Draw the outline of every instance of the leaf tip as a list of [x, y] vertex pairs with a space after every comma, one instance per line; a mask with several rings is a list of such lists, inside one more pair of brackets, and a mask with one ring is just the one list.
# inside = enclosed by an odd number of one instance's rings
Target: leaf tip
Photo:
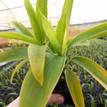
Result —
[[43, 76], [39, 75], [35, 75], [35, 79], [41, 87], [42, 85], [43, 87], [44, 80]]

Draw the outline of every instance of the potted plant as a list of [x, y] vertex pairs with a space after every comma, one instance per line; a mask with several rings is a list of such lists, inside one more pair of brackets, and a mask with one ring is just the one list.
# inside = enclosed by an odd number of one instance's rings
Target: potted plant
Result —
[[[0, 56], [0, 62], [13, 61], [21, 60], [21, 61], [18, 67], [21, 67], [25, 62], [29, 61], [30, 65], [29, 71], [27, 73], [23, 82], [20, 93], [19, 102], [19, 107], [45, 107], [51, 94], [61, 75], [63, 71], [63, 69], [67, 69], [67, 65], [65, 65], [66, 59], [66, 55], [69, 50], [70, 47], [74, 47], [91, 39], [98, 37], [106, 36], [107, 34], [107, 23], [104, 23], [79, 34], [74, 38], [69, 38], [67, 34], [67, 31], [69, 23], [72, 8], [73, 2], [73, 0], [65, 0], [64, 6], [63, 8], [61, 17], [55, 31], [51, 24], [48, 20], [47, 15], [47, 0], [37, 0], [36, 6], [36, 10], [34, 10], [29, 0], [24, 0], [26, 10], [28, 14], [32, 28], [32, 31], [28, 30], [25, 26], [20, 23], [14, 21], [14, 25], [19, 29], [21, 33], [11, 32], [0, 32], [0, 37], [3, 38], [14, 39], [23, 41], [27, 43], [28, 43], [28, 47], [22, 48], [10, 49], [1, 53]], [[87, 72], [91, 74], [106, 90], [107, 88], [107, 72], [100, 66], [96, 63], [90, 59], [85, 57], [80, 56], [78, 57], [74, 57], [73, 56], [72, 61], [87, 70]], [[70, 70], [64, 72], [66, 81], [71, 95], [73, 100], [76, 107], [85, 107], [84, 100], [84, 99], [81, 86], [79, 80], [73, 71], [73, 67], [71, 67]], [[16, 73], [18, 68], [17, 67], [15, 71]], [[14, 77], [15, 72], [12, 76]]]

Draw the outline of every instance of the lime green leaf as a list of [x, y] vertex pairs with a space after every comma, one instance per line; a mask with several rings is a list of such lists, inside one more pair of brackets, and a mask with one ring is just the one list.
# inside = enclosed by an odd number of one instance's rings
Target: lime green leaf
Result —
[[37, 45], [30, 45], [28, 49], [28, 55], [29, 59], [32, 72], [35, 78], [41, 86], [42, 84], [43, 86], [44, 78], [44, 72], [45, 62], [46, 48], [48, 46], [44, 45], [41, 46]]
[[40, 86], [36, 80], [35, 79], [31, 71], [31, 70], [28, 72], [26, 76], [22, 85], [21, 91], [20, 94], [20, 107], [45, 107], [52, 92], [59, 79], [61, 74], [63, 70], [62, 70], [64, 66], [65, 61], [65, 57], [58, 56], [52, 55], [47, 55], [46, 60], [45, 70], [44, 75], [44, 82], [43, 86]]
[[27, 48], [17, 48], [13, 49], [9, 49], [2, 52], [0, 52], [0, 64], [2, 62], [6, 62], [15, 61], [27, 58]]
[[70, 71], [66, 71], [65, 74], [67, 85], [70, 92], [72, 98], [76, 107], [85, 107], [83, 93], [82, 92], [82, 88], [80, 82], [77, 77], [73, 72], [71, 69]]
[[33, 36], [29, 29], [24, 26], [24, 25], [20, 23], [15, 21], [14, 23], [13, 21], [13, 25], [22, 33], [28, 36]]
[[37, 6], [38, 6], [40, 10], [44, 15], [45, 16], [47, 17], [47, 1], [49, 0], [37, 0]]
[[81, 34], [79, 34], [72, 40], [71, 41], [69, 44], [69, 46], [74, 46], [86, 41], [90, 39], [93, 39], [99, 37], [107, 36], [107, 22], [106, 22], [104, 23], [103, 23], [99, 25], [95, 26], [97, 27], [90, 28], [90, 29], [80, 33]]
[[38, 33], [37, 29], [38, 31], [37, 26], [38, 26], [35, 12], [29, 0], [24, 0], [25, 7], [30, 20], [31, 24], [34, 34], [36, 37], [36, 39], [40, 39]]
[[25, 7], [29, 17], [32, 28], [33, 32], [35, 36], [33, 36], [37, 38], [36, 39], [42, 43], [43, 41], [41, 40], [44, 40], [44, 35], [41, 34], [41, 30], [37, 17], [35, 12], [29, 0], [24, 0]]
[[38, 23], [38, 29], [39, 33], [38, 31], [39, 35], [41, 35], [41, 41], [43, 45], [44, 43], [44, 42], [46, 35], [42, 25], [42, 21], [40, 20], [42, 20], [40, 14], [39, 15], [39, 10], [37, 6], [36, 12], [36, 16]]
[[74, 62], [81, 66], [82, 67], [92, 75], [107, 91], [107, 71], [105, 70], [99, 65], [93, 61], [88, 58], [82, 57], [75, 57], [72, 59], [73, 61]]
[[62, 13], [60, 20], [59, 20], [57, 28], [56, 33], [57, 38], [61, 45], [63, 44], [64, 37], [69, 23], [70, 19], [71, 12], [73, 3], [73, 0], [65, 0], [65, 1]]
[[29, 59], [26, 59], [22, 61], [18, 64], [16, 66], [13, 72], [12, 71], [11, 80], [10, 78], [11, 84], [16, 73], [19, 73], [20, 70], [25, 64], [28, 60]]
[[54, 51], [59, 52], [60, 46], [60, 45], [55, 35], [56, 35], [56, 34], [51, 24], [47, 19], [44, 15], [43, 17], [43, 15], [38, 9], [39, 15], [40, 15], [42, 20], [41, 19], [43, 27], [47, 37], [48, 37], [49, 40], [51, 45], [52, 45], [52, 46], [54, 50]]
[[13, 39], [24, 41], [29, 43], [33, 43], [34, 44], [39, 42], [36, 41], [32, 38], [23, 34], [21, 34], [14, 32], [0, 32], [0, 38]]
[[101, 37], [107, 37], [107, 30], [100, 32], [93, 36], [91, 39]]

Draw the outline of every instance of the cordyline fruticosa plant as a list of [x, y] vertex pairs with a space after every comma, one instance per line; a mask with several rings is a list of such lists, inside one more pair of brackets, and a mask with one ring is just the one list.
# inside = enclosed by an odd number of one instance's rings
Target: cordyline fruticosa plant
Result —
[[[74, 47], [88, 40], [98, 37], [107, 36], [107, 23], [104, 23], [88, 30], [79, 34], [74, 38], [68, 39], [67, 33], [67, 29], [69, 24], [70, 17], [72, 8], [73, 0], [65, 0], [63, 9], [61, 17], [55, 31], [54, 29], [49, 21], [48, 22], [47, 15], [47, 0], [37, 0], [36, 5], [36, 9], [33, 8], [29, 0], [24, 0], [26, 10], [32, 27], [31, 31], [25, 27], [25, 26], [18, 22], [14, 22], [14, 26], [15, 25], [18, 30], [19, 28], [20, 33], [12, 32], [1, 32], [0, 35], [1, 38], [4, 38], [20, 40], [25, 42], [29, 44], [28, 48], [20, 48], [10, 49], [6, 51], [0, 53], [0, 62], [13, 61], [21, 60], [21, 62], [17, 65], [14, 74], [11, 76], [13, 77], [15, 73], [21, 67], [22, 67], [25, 62], [28, 61], [30, 62], [30, 68], [26, 75], [21, 88], [20, 97], [20, 107], [45, 107], [52, 92], [59, 79], [64, 68], [64, 67], [66, 60], [66, 54], [69, 49], [69, 48]], [[107, 72], [100, 66], [96, 63], [90, 59], [86, 58], [87, 57], [77, 56], [79, 57], [74, 57], [73, 56], [72, 61], [77, 64], [84, 68], [89, 73], [106, 89], [107, 89]], [[76, 107], [85, 107], [83, 95], [81, 86], [79, 81], [77, 77], [73, 72], [72, 66], [70, 71], [64, 71], [65, 75], [67, 84], [71, 95], [73, 100]], [[51, 51], [47, 50], [50, 49]]]

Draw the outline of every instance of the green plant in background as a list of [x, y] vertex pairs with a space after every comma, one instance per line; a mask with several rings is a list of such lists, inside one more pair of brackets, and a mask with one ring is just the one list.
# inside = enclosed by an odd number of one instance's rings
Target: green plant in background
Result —
[[20, 73], [17, 74], [19, 75], [15, 75], [15, 79], [14, 77], [12, 84], [10, 81], [11, 76], [12, 72], [13, 71], [15, 67], [20, 61], [18, 62], [10, 62], [2, 66], [0, 66], [0, 107], [6, 107], [6, 105], [13, 101], [19, 94], [20, 88], [24, 77], [26, 73], [26, 69], [27, 71], [29, 66], [26, 64], [20, 69]]
[[[67, 53], [69, 50], [69, 48], [74, 47], [88, 40], [98, 37], [107, 36], [107, 23], [104, 23], [88, 30], [79, 34], [74, 38], [68, 39], [67, 33], [67, 29], [69, 24], [70, 17], [72, 8], [73, 0], [65, 0], [64, 6], [63, 8], [61, 17], [55, 31], [54, 29], [49, 21], [48, 22], [47, 15], [47, 0], [37, 0], [36, 6], [36, 10], [34, 9], [33, 8], [29, 0], [24, 0], [26, 10], [28, 14], [30, 22], [32, 27], [32, 31], [28, 30], [25, 26], [20, 23], [14, 21], [14, 25], [19, 29], [21, 33], [11, 32], [0, 32], [0, 37], [4, 38], [20, 40], [28, 43], [28, 49], [27, 47], [12, 49], [10, 49], [6, 51], [0, 53], [0, 62], [12, 61], [21, 60], [20, 64], [16, 68], [15, 72], [22, 66], [24, 61], [24, 63], [28, 61], [30, 62], [30, 66], [29, 70], [26, 75], [21, 88], [20, 97], [20, 107], [45, 107], [50, 96], [61, 75], [63, 70], [63, 69], [68, 65], [64, 66], [67, 59]], [[100, 66], [93, 61], [88, 58], [80, 56], [75, 56], [77, 57], [72, 57], [72, 61], [85, 69], [106, 89], [107, 89], [107, 72]], [[76, 107], [84, 107], [84, 100], [81, 86], [79, 81], [77, 77], [74, 73], [73, 71], [73, 67], [71, 67], [71, 70], [65, 72], [65, 75], [68, 87], [73, 100]], [[50, 51], [48, 49], [49, 47]]]

